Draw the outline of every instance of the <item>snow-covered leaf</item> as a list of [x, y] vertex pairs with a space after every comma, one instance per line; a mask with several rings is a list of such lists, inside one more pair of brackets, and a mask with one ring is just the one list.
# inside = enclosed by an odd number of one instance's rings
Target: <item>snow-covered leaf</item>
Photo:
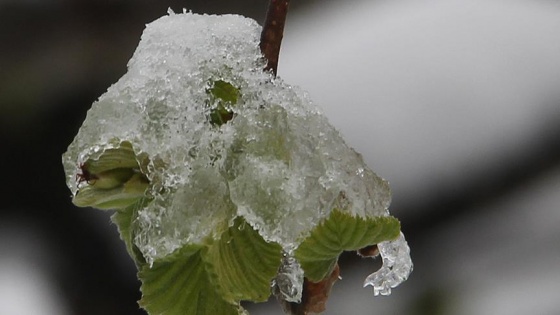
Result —
[[356, 217], [335, 209], [327, 219], [314, 229], [311, 235], [303, 241], [296, 251], [295, 255], [305, 272], [305, 276], [312, 281], [317, 282], [322, 280], [331, 273], [339, 255], [344, 251], [357, 250], [366, 246], [397, 238], [400, 231], [400, 223], [395, 217], [388, 216], [369, 218], [364, 218]]

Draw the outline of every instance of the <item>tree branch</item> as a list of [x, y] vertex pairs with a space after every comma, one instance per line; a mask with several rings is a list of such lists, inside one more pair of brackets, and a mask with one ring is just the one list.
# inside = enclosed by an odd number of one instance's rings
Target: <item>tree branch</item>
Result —
[[261, 33], [260, 46], [261, 51], [267, 61], [267, 65], [265, 67], [265, 71], [272, 70], [275, 77], [277, 73], [278, 62], [281, 43], [283, 36], [284, 27], [289, 4], [289, 0], [271, 0], [269, 4], [268, 10], [263, 28]]

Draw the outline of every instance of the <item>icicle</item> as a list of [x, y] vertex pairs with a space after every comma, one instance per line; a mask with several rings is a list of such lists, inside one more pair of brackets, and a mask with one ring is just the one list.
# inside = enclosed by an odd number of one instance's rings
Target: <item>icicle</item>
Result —
[[374, 287], [374, 295], [391, 295], [391, 289], [396, 287], [408, 278], [413, 269], [413, 264], [410, 255], [410, 249], [406, 241], [402, 231], [396, 240], [379, 243], [378, 248], [383, 261], [383, 266], [376, 272], [368, 276], [365, 280], [364, 287], [370, 285]]

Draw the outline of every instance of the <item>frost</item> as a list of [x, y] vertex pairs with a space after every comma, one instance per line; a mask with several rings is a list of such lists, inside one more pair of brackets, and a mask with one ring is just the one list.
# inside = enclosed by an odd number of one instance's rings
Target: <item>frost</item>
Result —
[[368, 276], [364, 283], [364, 287], [370, 285], [374, 287], [374, 295], [391, 295], [391, 289], [396, 287], [403, 282], [407, 280], [413, 268], [413, 265], [410, 256], [410, 250], [402, 232], [399, 236], [396, 240], [390, 241], [382, 242], [377, 245], [383, 261], [382, 267], [376, 272]]
[[[135, 211], [132, 227], [133, 242], [150, 264], [169, 255], [186, 244], [202, 243], [207, 237], [216, 237], [231, 225], [236, 217], [241, 216], [267, 241], [278, 242], [286, 252], [292, 251], [335, 208], [358, 217], [386, 216], [390, 200], [389, 185], [365, 165], [360, 155], [346, 145], [340, 135], [313, 105], [304, 92], [263, 71], [264, 62], [259, 49], [260, 27], [254, 20], [234, 15], [219, 16], [171, 13], [147, 25], [138, 47], [128, 65], [128, 72], [94, 103], [76, 137], [63, 157], [68, 186], [75, 195], [81, 187], [78, 178], [80, 163], [100, 156], [105, 150], [117, 147], [123, 140], [131, 144], [142, 172], [150, 182], [147, 194], [150, 200]], [[220, 95], [236, 88], [236, 96]], [[216, 86], [226, 88], [215, 93]]]

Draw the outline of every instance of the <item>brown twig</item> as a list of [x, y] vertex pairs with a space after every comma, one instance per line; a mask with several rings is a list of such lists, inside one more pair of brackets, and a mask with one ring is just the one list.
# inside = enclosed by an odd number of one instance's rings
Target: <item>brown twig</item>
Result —
[[265, 68], [266, 72], [271, 69], [275, 77], [277, 73], [278, 62], [281, 43], [283, 36], [284, 27], [289, 4], [289, 0], [271, 0], [269, 4], [268, 10], [263, 28], [261, 33], [260, 46], [261, 51], [267, 61]]
[[303, 288], [301, 303], [287, 303], [284, 308], [292, 315], [302, 315], [319, 314], [325, 311], [328, 298], [331, 290], [334, 284], [340, 277], [340, 271], [339, 266], [337, 263], [330, 275], [321, 281], [316, 283], [312, 282], [305, 278]]

